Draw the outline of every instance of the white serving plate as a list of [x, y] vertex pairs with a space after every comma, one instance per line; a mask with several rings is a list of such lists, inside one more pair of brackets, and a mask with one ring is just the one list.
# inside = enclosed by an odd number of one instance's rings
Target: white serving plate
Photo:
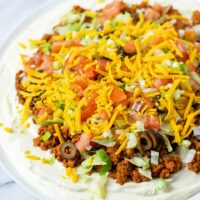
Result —
[[[41, 8], [36, 12], [32, 15], [12, 33], [5, 44], [1, 47], [0, 52], [0, 70], [0, 74], [6, 73], [3, 67], [8, 66], [8, 63], [17, 69], [20, 67], [17, 56], [18, 52], [18, 48], [17, 44], [20, 42], [24, 42], [30, 38], [40, 38], [46, 31], [50, 30], [52, 24], [56, 24], [58, 21], [60, 16], [65, 13], [72, 3], [75, 4], [79, 4], [80, 1], [76, 0], [75, 1], [71, 0], [65, 1], [57, 0]], [[9, 173], [15, 181], [25, 188], [35, 196], [39, 199], [43, 200], [56, 199], [60, 200], [61, 199], [71, 200], [80, 199], [88, 199], [86, 192], [80, 187], [78, 192], [74, 191], [73, 190], [74, 185], [70, 188], [68, 192], [62, 192], [58, 195], [56, 188], [54, 192], [54, 187], [50, 187], [53, 189], [51, 191], [45, 190], [45, 184], [48, 184], [48, 180], [43, 181], [36, 176], [29, 177], [30, 173], [26, 172], [26, 169], [20, 170], [20, 162], [24, 162], [23, 152], [25, 147], [19, 149], [20, 153], [16, 152], [12, 152], [12, 150], [6, 150], [6, 147], [14, 145], [16, 138], [12, 139], [13, 135], [8, 135], [0, 128], [0, 160], [5, 168]], [[6, 118], [0, 117], [1, 122], [4, 121], [5, 125], [9, 126], [13, 126], [16, 122], [15, 107], [9, 108], [3, 108], [4, 98], [8, 98], [11, 103], [16, 104], [15, 93], [11, 92], [13, 88], [15, 71], [11, 71], [9, 78], [5, 82], [1, 83], [0, 90], [0, 96], [2, 97], [0, 101], [0, 116], [3, 112], [6, 117], [8, 111], [10, 116]], [[93, 5], [93, 7], [98, 7], [103, 5], [99, 4], [96, 4], [94, 0], [89, 1], [81, 1], [82, 5], [86, 7]], [[118, 194], [113, 194], [107, 199], [118, 199], [123, 198], [123, 193], [118, 192]], [[193, 0], [192, 4], [194, 10], [195, 6], [200, 9], [200, 0]], [[157, 199], [161, 200], [163, 198], [160, 196], [154, 198], [146, 196], [145, 200], [146, 199], [157, 200]], [[186, 198], [199, 191], [200, 189], [196, 188], [194, 192], [189, 194], [180, 199]], [[200, 200], [200, 193], [190, 199], [193, 200]], [[184, 9], [184, 4], [181, 4], [182, 0], [177, 0], [174, 4], [180, 3], [181, 6], [180, 9]], [[31, 144], [30, 138], [25, 138], [25, 142], [28, 140], [27, 144], [28, 148]], [[31, 151], [34, 151], [38, 153], [39, 150], [32, 147]], [[31, 168], [30, 163], [25, 163], [29, 169]], [[46, 152], [39, 152], [42, 155], [46, 155]], [[60, 171], [64, 171], [62, 167], [58, 167]], [[19, 129], [14, 132], [19, 135]], [[5, 60], [6, 55], [10, 59]], [[191, 176], [195, 177], [194, 174], [191, 173]], [[162, 0], [160, 1], [166, 3], [166, 1]], [[31, 131], [36, 130], [34, 129], [29, 129]], [[137, 2], [133, 1], [129, 0], [129, 2]], [[76, 193], [80, 193], [76, 197]], [[131, 199], [134, 199], [134, 194]], [[165, 200], [170, 199], [166, 197]], [[35, 182], [33, 184], [33, 178]], [[70, 184], [68, 181], [66, 184]], [[128, 198], [125, 197], [124, 200]], [[170, 2], [174, 1], [169, 0]]]

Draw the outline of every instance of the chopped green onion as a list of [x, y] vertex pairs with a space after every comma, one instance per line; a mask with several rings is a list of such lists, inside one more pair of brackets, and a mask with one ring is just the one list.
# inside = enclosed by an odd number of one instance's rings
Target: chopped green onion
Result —
[[56, 100], [55, 105], [58, 109], [63, 109], [64, 107], [64, 105], [59, 101], [57, 101]]
[[125, 120], [121, 119], [117, 119], [119, 120], [116, 120], [117, 125], [119, 126], [123, 126], [127, 124]]
[[111, 168], [112, 166], [112, 163], [110, 159], [110, 158], [105, 151], [106, 150], [101, 149], [97, 151], [96, 154], [98, 156], [102, 159], [102, 161], [106, 162], [106, 165], [103, 165], [99, 173], [100, 173], [101, 176], [105, 175], [107, 171], [108, 172]]
[[106, 174], [106, 172], [110, 170], [112, 166], [112, 162], [111, 162], [110, 158], [105, 151], [106, 150], [101, 149], [97, 151], [95, 151], [97, 152], [93, 155], [89, 157], [81, 163], [82, 169], [83, 169], [83, 173], [87, 173], [92, 170], [93, 166], [97, 166], [101, 165], [102, 166], [100, 172], [98, 173], [102, 176]]
[[48, 141], [51, 136], [51, 133], [48, 131], [46, 131], [44, 135], [42, 137], [42, 141], [46, 142], [47, 141]]
[[41, 45], [42, 49], [42, 50], [44, 53], [49, 52], [50, 52], [50, 48], [51, 44], [47, 42], [48, 43], [45, 43]]

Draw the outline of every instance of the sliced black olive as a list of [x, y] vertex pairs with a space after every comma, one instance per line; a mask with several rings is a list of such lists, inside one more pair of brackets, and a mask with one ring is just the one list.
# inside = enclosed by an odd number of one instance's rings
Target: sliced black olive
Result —
[[142, 146], [141, 147], [144, 151], [149, 150], [152, 148], [153, 144], [150, 138], [146, 132], [141, 132], [141, 134], [140, 132], [138, 136], [139, 140], [138, 142], [140, 143], [138, 145]]
[[63, 157], [63, 158], [68, 159], [72, 159], [76, 156], [77, 150], [75, 144], [69, 141], [68, 141], [64, 143], [63, 143], [60, 148], [61, 153]]
[[137, 12], [133, 12], [135, 13], [131, 13], [131, 15], [135, 23], [137, 23], [139, 20], [139, 16]]
[[184, 109], [184, 107], [185, 109], [189, 101], [189, 98], [184, 96], [182, 96], [179, 100], [175, 102], [175, 107], [180, 110]]
[[148, 131], [148, 134], [152, 141], [152, 145], [153, 143], [152, 148], [155, 149], [157, 145], [156, 133], [152, 131]]

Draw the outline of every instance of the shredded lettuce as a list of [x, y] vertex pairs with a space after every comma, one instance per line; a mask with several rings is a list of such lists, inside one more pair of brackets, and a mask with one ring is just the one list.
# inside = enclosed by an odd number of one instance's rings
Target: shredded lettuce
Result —
[[98, 186], [100, 197], [100, 198], [105, 199], [106, 195], [106, 186], [105, 188], [107, 180], [107, 176], [101, 176], [100, 180], [98, 182]]
[[82, 40], [85, 45], [88, 45], [92, 43], [97, 43], [99, 39], [98, 39], [97, 35], [95, 38], [90, 37], [89, 35], [85, 35]]
[[97, 140], [93, 139], [92, 141], [98, 144], [108, 147], [113, 147], [116, 143], [116, 141], [112, 139], [105, 139]]
[[184, 92], [183, 90], [177, 89], [176, 89], [173, 95], [173, 96], [176, 101], [180, 100], [181, 96]]
[[167, 135], [173, 135], [173, 131], [171, 127], [170, 123], [166, 122], [163, 122], [161, 126], [161, 133], [162, 131], [164, 135], [165, 132]]
[[127, 13], [122, 14], [122, 13], [119, 14], [114, 18], [115, 19], [110, 22], [111, 24], [111, 26], [115, 27], [120, 23], [126, 23], [131, 19], [132, 19], [130, 14], [126, 12]]
[[106, 195], [106, 190], [107, 176], [100, 176], [99, 180], [96, 182], [90, 182], [89, 185], [90, 199], [98, 199], [100, 200], [105, 199]]
[[133, 85], [127, 85], [127, 83], [124, 87], [124, 90], [128, 92], [133, 92], [135, 87], [137, 86]]
[[137, 146], [137, 138], [135, 134], [133, 133], [127, 133], [126, 135], [128, 139], [128, 142], [126, 148], [133, 148]]
[[161, 134], [161, 136], [162, 136], [166, 146], [168, 150], [168, 152], [172, 152], [173, 150], [173, 149], [170, 142], [168, 138], [165, 134], [160, 131], [159, 134]]
[[191, 142], [188, 140], [183, 140], [181, 143], [181, 147], [188, 149], [191, 145]]
[[156, 190], [159, 191], [163, 192], [167, 190], [169, 186], [169, 183], [165, 180], [160, 178], [160, 180], [159, 178], [156, 182]]
[[136, 123], [135, 123], [137, 131], [144, 131], [144, 122], [142, 121], [136, 121]]
[[191, 145], [191, 142], [188, 140], [183, 140], [179, 146], [178, 149], [179, 154], [183, 163], [187, 163], [185, 164], [192, 162], [193, 159], [196, 153], [196, 150], [194, 149], [189, 149]]
[[175, 69], [176, 70], [181, 71], [185, 74], [188, 74], [188, 72], [186, 64], [185, 64], [182, 62], [173, 62], [171, 66], [171, 68]]
[[151, 163], [155, 165], [158, 165], [159, 157], [159, 152], [151, 150]]
[[111, 162], [110, 158], [105, 151], [106, 150], [101, 149], [97, 151], [95, 151], [97, 152], [93, 155], [89, 157], [81, 163], [82, 169], [83, 169], [83, 173], [87, 173], [92, 170], [93, 166], [100, 166], [98, 165], [102, 166], [100, 172], [98, 173], [102, 176], [106, 174], [106, 172], [110, 170], [112, 166], [112, 162]]
[[112, 137], [111, 130], [109, 130], [111, 129], [107, 130], [102, 133], [104, 137], [110, 137], [108, 138]]
[[70, 12], [69, 12], [61, 17], [61, 22], [66, 23], [70, 23], [68, 24], [73, 23], [77, 21], [80, 20], [81, 16], [79, 13], [75, 13], [72, 11]]
[[59, 118], [53, 118], [55, 119], [51, 119], [41, 122], [42, 127], [43, 126], [45, 126], [57, 123], [62, 123], [65, 121], [63, 119]]
[[77, 23], [69, 23], [65, 26], [59, 26], [55, 28], [55, 31], [59, 33], [60, 34], [66, 34], [68, 32], [75, 32], [80, 31], [81, 28], [83, 24], [85, 18], [85, 14], [81, 14], [83, 15], [80, 15], [80, 21]]
[[150, 169], [144, 169], [138, 168], [139, 173], [144, 176], [150, 179], [152, 179], [152, 174]]
[[149, 168], [150, 167], [149, 160], [150, 162], [149, 158], [145, 157], [135, 157], [131, 159], [127, 159], [130, 163], [138, 167], [142, 167], [144, 170]]

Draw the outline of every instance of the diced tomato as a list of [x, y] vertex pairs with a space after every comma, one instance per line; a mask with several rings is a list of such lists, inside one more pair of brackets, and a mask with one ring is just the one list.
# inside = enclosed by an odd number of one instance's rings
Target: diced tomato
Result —
[[123, 2], [119, 1], [114, 1], [114, 2], [107, 5], [102, 11], [102, 13], [99, 18], [98, 18], [100, 22], [104, 23], [107, 20], [112, 20], [115, 16], [119, 14], [121, 10], [123, 10], [125, 8], [125, 4]]
[[107, 112], [104, 110], [100, 113], [100, 116], [103, 121], [104, 120], [109, 120], [110, 119]]
[[157, 36], [159, 37], [154, 37], [151, 41], [151, 42], [154, 46], [159, 44], [164, 41], [164, 38], [161, 36]]
[[88, 79], [93, 80], [94, 80], [97, 74], [94, 67], [92, 66], [88, 69], [83, 71], [83, 72], [86, 76]]
[[93, 115], [97, 108], [96, 104], [90, 104], [92, 105], [88, 105], [81, 113], [81, 120], [82, 122], [85, 121]]
[[157, 11], [151, 8], [149, 8], [146, 10], [145, 17], [147, 20], [155, 21], [159, 19], [160, 17], [160, 13]]
[[182, 57], [177, 57], [177, 60], [180, 61], [186, 62], [189, 58], [188, 51], [188, 46], [182, 42], [181, 41], [177, 41], [176, 44], [178, 48], [179, 48], [183, 55]]
[[76, 80], [72, 83], [74, 87], [75, 86], [76, 87], [77, 86], [82, 89], [83, 89], [87, 88], [88, 84], [86, 80], [84, 78], [80, 78]]
[[143, 121], [144, 119], [142, 115], [137, 112], [133, 110], [133, 112], [132, 110], [128, 118], [129, 123], [133, 123], [137, 121]]
[[152, 99], [148, 97], [146, 97], [144, 98], [144, 102], [149, 108], [153, 108], [154, 107], [154, 103]]
[[30, 64], [26, 64], [24, 67], [24, 71], [27, 72], [31, 69], [31, 65]]
[[39, 111], [37, 115], [37, 118], [40, 118], [43, 114], [48, 113], [48, 114], [52, 114], [52, 110], [48, 107], [47, 106], [43, 106]]
[[154, 83], [155, 88], [159, 90], [161, 86], [163, 86], [167, 85], [167, 84], [172, 82], [172, 80], [170, 79], [157, 79], [157, 78], [153, 80], [153, 85]]
[[75, 144], [77, 149], [81, 152], [85, 152], [89, 147], [90, 149], [91, 144], [92, 136], [91, 134], [82, 134], [78, 142]]
[[[83, 73], [84, 74], [85, 74], [88, 79], [94, 80], [97, 74], [95, 70], [94, 66], [89, 67], [88, 69], [84, 69], [85, 66], [91, 62], [82, 56], [78, 56], [79, 62], [80, 63], [72, 68], [74, 71], [78, 71]], [[64, 64], [67, 65], [67, 62]]]
[[162, 13], [163, 12], [163, 8], [161, 4], [159, 3], [155, 3], [153, 7], [153, 10], [158, 11], [156, 12]]
[[46, 72], [51, 75], [53, 72], [53, 65], [52, 67], [53, 58], [50, 56], [46, 54], [43, 54], [42, 59], [43, 61], [41, 65], [40, 64], [40, 69], [44, 70]]
[[188, 63], [187, 66], [190, 72], [195, 72], [196, 71], [196, 67], [191, 63]]
[[188, 49], [187, 45], [180, 41], [177, 41], [176, 44], [178, 48], [179, 48], [182, 53], [187, 53]]
[[97, 95], [96, 93], [92, 95], [88, 101], [86, 108], [82, 110], [81, 115], [81, 120], [82, 122], [85, 121], [93, 115], [97, 108], [97, 106], [95, 102], [95, 100], [98, 95], [98, 93]]
[[42, 52], [39, 51], [39, 52], [34, 53], [33, 58], [34, 63], [36, 66], [37, 67], [38, 67], [42, 64], [43, 60], [42, 56], [43, 56]]
[[103, 71], [106, 71], [106, 66], [110, 61], [106, 59], [102, 58], [103, 59], [100, 59], [97, 61], [100, 69]]
[[127, 99], [127, 97], [124, 91], [120, 88], [114, 87], [111, 94], [111, 99], [113, 103], [115, 106], [121, 103], [125, 100]]
[[184, 33], [184, 37], [185, 39], [193, 42], [194, 41], [197, 39], [197, 35], [195, 31], [192, 29], [188, 29], [190, 28], [186, 29]]
[[81, 41], [77, 39], [78, 40], [71, 40], [67, 42], [66, 43], [66, 47], [79, 46], [83, 46], [81, 43]]
[[125, 43], [124, 50], [126, 53], [131, 54], [135, 53], [136, 49], [134, 42], [135, 41], [129, 41]]
[[64, 41], [56, 41], [52, 43], [51, 48], [52, 53], [58, 53], [63, 45], [64, 45]]
[[153, 129], [157, 131], [160, 129], [160, 124], [158, 115], [148, 114], [145, 119], [145, 123], [144, 126], [145, 124], [145, 129]]

